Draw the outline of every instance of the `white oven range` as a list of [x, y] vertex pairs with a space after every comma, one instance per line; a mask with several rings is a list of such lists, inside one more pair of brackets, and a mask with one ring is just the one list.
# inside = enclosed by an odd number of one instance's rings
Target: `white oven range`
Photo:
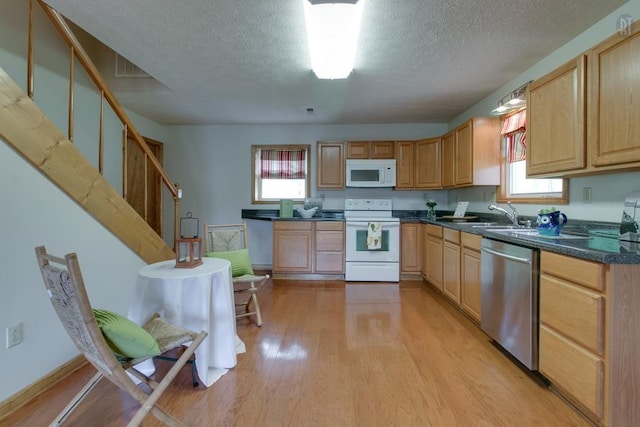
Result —
[[[386, 199], [345, 199], [344, 215], [346, 222], [345, 281], [399, 282], [399, 252], [400, 226], [399, 219], [392, 217], [392, 200]], [[380, 227], [378, 232], [381, 237], [379, 247], [373, 248], [367, 244], [367, 238], [370, 232], [372, 223]]]

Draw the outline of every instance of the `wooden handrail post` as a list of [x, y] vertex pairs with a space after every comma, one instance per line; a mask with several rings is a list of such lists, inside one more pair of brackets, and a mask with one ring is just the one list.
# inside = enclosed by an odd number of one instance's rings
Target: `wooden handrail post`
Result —
[[176, 246], [176, 242], [178, 238], [179, 228], [179, 222], [180, 200], [182, 194], [179, 183], [174, 183], [177, 190], [173, 198], [174, 198], [174, 239], [173, 248], [175, 252], [177, 250]]
[[28, 19], [28, 41], [27, 64], [27, 93], [29, 98], [33, 100], [34, 93], [34, 80], [33, 75], [34, 71], [33, 32], [33, 0], [29, 0]]
[[73, 142], [74, 130], [74, 48], [72, 45], [70, 48], [69, 81], [70, 79], [69, 86], [68, 125], [68, 137], [69, 141]]

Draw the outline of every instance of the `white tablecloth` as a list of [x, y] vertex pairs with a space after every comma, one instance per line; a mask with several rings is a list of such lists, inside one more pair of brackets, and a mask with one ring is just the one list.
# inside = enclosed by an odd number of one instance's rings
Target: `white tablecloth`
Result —
[[[237, 361], [236, 354], [245, 352], [244, 343], [236, 336], [236, 324], [230, 263], [226, 260], [204, 257], [202, 265], [192, 268], [175, 268], [175, 260], [165, 261], [145, 266], [139, 271], [132, 301], [129, 308], [128, 317], [138, 324], [142, 324], [156, 311], [168, 322], [197, 332], [204, 330], [209, 334], [196, 351], [196, 364], [198, 375], [207, 388], [228, 371], [235, 366]], [[153, 363], [149, 361], [145, 366], [137, 367], [147, 375], [153, 372]]]

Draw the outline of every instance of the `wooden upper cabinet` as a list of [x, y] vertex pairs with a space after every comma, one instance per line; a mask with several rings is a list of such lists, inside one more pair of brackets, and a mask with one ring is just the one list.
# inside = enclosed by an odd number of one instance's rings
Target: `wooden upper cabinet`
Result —
[[342, 142], [317, 142], [317, 190], [344, 190], [345, 186], [345, 144]]
[[370, 151], [370, 141], [358, 141], [354, 142], [347, 142], [347, 159], [368, 159], [370, 155], [369, 151]]
[[[473, 184], [473, 135], [473, 121], [467, 121], [454, 130], [455, 150], [454, 185], [469, 185]], [[499, 139], [495, 142], [499, 145]]]
[[395, 146], [394, 141], [371, 141], [371, 158], [376, 159], [393, 159], [395, 155]]
[[347, 143], [347, 159], [393, 159], [395, 155], [395, 146], [394, 141], [351, 141]]
[[415, 189], [415, 158], [414, 151], [415, 141], [397, 141], [395, 145], [396, 171], [396, 190], [403, 189]]
[[559, 172], [583, 169], [586, 165], [585, 100], [586, 83], [585, 78], [586, 56], [582, 55], [530, 84], [527, 91], [527, 137], [526, 152], [527, 176], [557, 176]]
[[442, 139], [443, 152], [442, 169], [442, 187], [462, 187], [474, 185], [500, 185], [500, 124], [498, 117], [475, 117], [460, 125], [451, 132], [444, 135]]
[[443, 154], [442, 169], [442, 183], [443, 187], [450, 187], [454, 185], [455, 154], [455, 136], [453, 132], [445, 134], [442, 138], [442, 150]]
[[588, 75], [588, 138], [591, 150], [591, 163], [596, 170], [603, 166], [640, 162], [640, 80], [639, 75], [640, 41], [640, 26], [635, 23], [629, 36], [623, 37], [617, 33], [594, 48], [589, 55], [590, 66]]
[[455, 128], [455, 163], [454, 184], [458, 186], [479, 185], [500, 185], [500, 121], [498, 117], [475, 117]]
[[415, 179], [415, 189], [442, 188], [441, 173], [441, 166], [442, 162], [441, 155], [441, 148], [442, 140], [439, 138], [431, 138], [420, 140], [415, 143], [415, 166], [416, 170]]

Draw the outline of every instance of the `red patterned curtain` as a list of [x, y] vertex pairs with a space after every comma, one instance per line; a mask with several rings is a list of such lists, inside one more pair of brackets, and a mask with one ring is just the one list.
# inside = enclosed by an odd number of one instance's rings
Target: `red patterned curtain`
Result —
[[524, 110], [505, 119], [501, 133], [507, 142], [509, 150], [509, 162], [515, 162], [527, 159], [526, 158], [526, 111]]
[[260, 177], [264, 179], [304, 179], [306, 174], [305, 165], [306, 165], [305, 150], [289, 150], [267, 149], [262, 149], [260, 155]]

